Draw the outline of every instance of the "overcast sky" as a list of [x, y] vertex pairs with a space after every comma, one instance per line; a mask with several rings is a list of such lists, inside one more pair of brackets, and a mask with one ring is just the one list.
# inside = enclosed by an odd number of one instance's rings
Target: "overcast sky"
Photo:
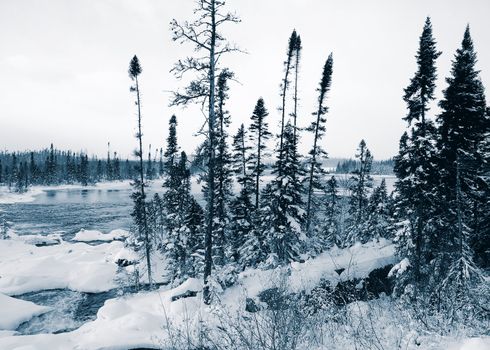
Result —
[[[140, 79], [143, 98], [144, 143], [159, 147], [164, 146], [169, 116], [175, 112], [179, 121], [178, 136], [184, 150], [191, 153], [200, 140], [195, 134], [204, 119], [197, 108], [168, 108], [170, 91], [182, 85], [169, 71], [176, 60], [192, 53], [189, 46], [182, 46], [172, 41], [169, 29], [171, 19], [191, 19], [193, 0], [0, 0], [0, 148], [11, 150], [37, 149], [46, 147], [52, 142], [60, 149], [84, 150], [89, 153], [105, 154], [108, 140], [125, 158], [137, 144], [133, 137], [136, 123], [127, 69], [132, 55], [137, 54], [144, 68]], [[257, 98], [263, 96], [270, 113], [269, 122], [275, 131], [279, 122], [279, 90], [288, 37], [295, 27], [303, 41], [300, 83], [300, 125], [307, 125], [312, 119], [322, 67], [329, 53], [333, 51], [334, 65], [332, 88], [327, 103], [330, 108], [324, 145], [331, 157], [352, 157], [361, 138], [365, 139], [376, 159], [387, 158], [396, 154], [399, 138], [404, 129], [405, 104], [402, 100], [403, 90], [416, 69], [414, 56], [426, 16], [431, 16], [438, 49], [444, 52], [438, 60], [439, 78], [437, 84], [438, 98], [446, 85], [444, 79], [449, 73], [451, 61], [461, 42], [466, 24], [470, 24], [484, 84], [490, 84], [490, 1], [486, 0], [375, 0], [228, 0], [227, 7], [241, 17], [243, 23], [226, 28], [227, 37], [249, 53], [230, 56], [222, 62], [234, 70], [240, 82], [231, 85], [229, 107], [232, 117], [231, 134], [243, 123], [247, 125]], [[309, 137], [303, 137], [300, 148], [304, 151], [311, 146]], [[430, 114], [438, 113], [435, 107]]]

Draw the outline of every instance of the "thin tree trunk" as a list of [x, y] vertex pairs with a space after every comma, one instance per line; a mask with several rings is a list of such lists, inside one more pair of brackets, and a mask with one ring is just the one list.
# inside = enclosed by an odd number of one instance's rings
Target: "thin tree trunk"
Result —
[[242, 141], [241, 139], [242, 147], [242, 158], [243, 174], [245, 183], [247, 182], [246, 179], [247, 176], [246, 171], [246, 160], [245, 143], [245, 132], [242, 136]]
[[[319, 108], [317, 114], [317, 118], [316, 122], [314, 142], [312, 156], [309, 178], [308, 196], [307, 201], [307, 210], [306, 214], [307, 216], [306, 229], [308, 233], [310, 227], [311, 221], [311, 206], [313, 190], [313, 179], [314, 169], [316, 162], [316, 157], [318, 137], [319, 126], [321, 115], [322, 107], [322, 103], [320, 102]], [[320, 101], [322, 102], [322, 97], [320, 97]]]
[[145, 240], [145, 246], [147, 266], [148, 276], [148, 280], [150, 288], [152, 288], [151, 260], [150, 257], [150, 239], [148, 229], [146, 207], [145, 198], [144, 181], [143, 158], [142, 134], [141, 125], [141, 118], [140, 97], [139, 86], [137, 77], [135, 77], [137, 98], [138, 106], [138, 134], [139, 144], [140, 178], [140, 188], [142, 201], [143, 221], [143, 225]]
[[259, 193], [260, 175], [261, 155], [261, 143], [262, 127], [262, 123], [260, 123], [258, 131], [258, 140], [257, 159], [256, 180], [255, 196], [256, 198], [256, 209], [260, 208], [259, 207]]
[[296, 52], [295, 76], [294, 97], [294, 112], [293, 110], [294, 116], [294, 121], [293, 119], [294, 128], [293, 132], [295, 144], [297, 141], [297, 115], [298, 95], [298, 78], [299, 60], [299, 56], [300, 58], [299, 52]]
[[[280, 139], [279, 158], [282, 159], [283, 149], [283, 141], [285, 121], [285, 116], [286, 98], [286, 94], [288, 86], [288, 78], [290, 70], [291, 62], [291, 56], [288, 52], [288, 57], [286, 65], [286, 69], [283, 86], [282, 97], [282, 107], [281, 128]], [[279, 168], [279, 176], [283, 175], [282, 174], [282, 163], [280, 163], [281, 165]]]
[[208, 129], [209, 136], [208, 155], [209, 159], [208, 170], [208, 185], [207, 222], [205, 241], [204, 284], [203, 294], [204, 302], [209, 305], [211, 301], [210, 294], [209, 278], [210, 278], [212, 270], [212, 240], [214, 212], [214, 165], [215, 161], [214, 146], [215, 141], [214, 136], [215, 112], [214, 108], [215, 102], [215, 55], [216, 33], [216, 19], [215, 0], [211, 0], [211, 35], [210, 52], [209, 81], [210, 85]]

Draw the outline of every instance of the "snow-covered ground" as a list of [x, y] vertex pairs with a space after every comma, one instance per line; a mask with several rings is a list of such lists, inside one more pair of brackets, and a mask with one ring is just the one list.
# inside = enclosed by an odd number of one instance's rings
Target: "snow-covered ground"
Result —
[[[372, 270], [392, 264], [397, 261], [394, 255], [394, 245], [389, 241], [382, 239], [380, 241], [357, 244], [349, 248], [341, 249], [335, 247], [303, 263], [293, 262], [286, 268], [270, 270], [248, 269], [239, 275], [240, 288], [246, 289], [248, 297], [255, 297], [262, 291], [277, 286], [278, 279], [293, 293], [301, 291], [309, 292], [322, 281], [329, 281], [331, 286], [335, 286], [338, 282], [366, 277]], [[344, 269], [340, 275], [335, 270]], [[234, 289], [230, 288], [229, 294]]]
[[42, 247], [37, 247], [19, 240], [0, 240], [0, 292], [9, 295], [17, 295], [29, 292], [52, 289], [61, 289], [65, 288], [82, 292], [97, 292], [106, 291], [116, 287], [114, 280], [117, 270], [117, 266], [114, 262], [114, 257], [123, 247], [123, 242], [114, 242], [93, 246], [82, 243], [73, 244], [62, 242], [57, 245]]
[[23, 193], [17, 193], [9, 191], [8, 187], [4, 186], [0, 186], [0, 204], [4, 204], [23, 203], [35, 201], [35, 197], [43, 192], [43, 189], [39, 187], [32, 187], [27, 191]]
[[[123, 349], [138, 347], [158, 347], [165, 339], [163, 329], [169, 325], [176, 326], [187, 324], [196, 325], [205, 318], [213, 318], [213, 309], [203, 304], [201, 298], [202, 281], [195, 279], [189, 279], [178, 287], [171, 289], [164, 287], [152, 292], [143, 292], [107, 301], [97, 314], [97, 319], [84, 325], [75, 331], [60, 334], [21, 336], [16, 335], [0, 337], [0, 348], [14, 349], [28, 344], [33, 349], [74, 349], [76, 344], [84, 349], [98, 349], [102, 348]], [[126, 254], [121, 242], [114, 242], [93, 246], [82, 243], [71, 244], [64, 242], [57, 246], [37, 248], [16, 240], [0, 241], [0, 252], [10, 251], [0, 256], [0, 262], [4, 276], [0, 280], [0, 291], [7, 294], [16, 294], [28, 291], [52, 288], [66, 288], [83, 291], [96, 291], [107, 290], [114, 287], [115, 267], [114, 261], [119, 253]], [[287, 278], [287, 284], [291, 291], [308, 290], [312, 288], [322, 279], [327, 279], [334, 283], [352, 277], [364, 277], [373, 269], [394, 262], [393, 247], [388, 240], [356, 246], [346, 250], [334, 249], [304, 263], [295, 263], [288, 267], [267, 271], [249, 269], [239, 275], [237, 284], [226, 290], [220, 297], [222, 305], [230, 310], [244, 310], [246, 297], [256, 297], [259, 292], [276, 286], [281, 277]], [[198, 292], [196, 296], [171, 300], [188, 291]], [[340, 276], [334, 270], [339, 268], [346, 268]]]
[[101, 241], [105, 241], [107, 242], [117, 240], [121, 240], [126, 238], [129, 236], [129, 232], [125, 230], [119, 229], [112, 230], [111, 232], [105, 234], [97, 230], [85, 230], [83, 229], [77, 233], [73, 239], [73, 241], [84, 242]]
[[51, 308], [37, 305], [31, 302], [17, 299], [11, 297], [0, 293], [0, 330], [9, 330], [14, 331], [22, 323], [27, 321], [33, 317], [49, 311]]
[[[11, 239], [0, 241], [0, 294], [0, 336], [0, 349], [32, 350], [101, 349], [160, 348], [169, 342], [169, 332], [185, 327], [192, 333], [204, 324], [215, 325], [222, 321], [223, 312], [245, 315], [246, 298], [256, 299], [260, 292], [280, 285], [291, 292], [309, 291], [323, 281], [329, 281], [332, 285], [349, 279], [366, 277], [372, 270], [397, 262], [391, 242], [383, 240], [361, 244], [345, 249], [334, 248], [302, 263], [293, 263], [286, 267], [269, 270], [249, 269], [239, 274], [235, 285], [218, 294], [219, 305], [207, 306], [202, 301], [202, 280], [189, 279], [176, 288], [162, 287], [155, 291], [138, 293], [107, 300], [97, 313], [96, 319], [86, 323], [76, 330], [64, 333], [53, 334], [20, 335], [12, 332], [22, 322], [49, 309], [7, 296], [44, 289], [65, 288], [78, 291], [93, 292], [108, 290], [116, 287], [117, 259], [136, 259], [135, 253], [124, 246], [123, 242], [115, 241], [94, 246], [83, 243], [62, 242], [56, 245], [37, 247], [11, 232]], [[447, 339], [438, 343], [451, 350], [481, 350], [489, 348], [490, 342], [487, 338], [457, 340]], [[425, 341], [419, 349], [440, 349], [433, 346], [433, 342]], [[370, 305], [359, 301], [361, 311]], [[163, 271], [164, 267], [160, 266], [156, 271]]]

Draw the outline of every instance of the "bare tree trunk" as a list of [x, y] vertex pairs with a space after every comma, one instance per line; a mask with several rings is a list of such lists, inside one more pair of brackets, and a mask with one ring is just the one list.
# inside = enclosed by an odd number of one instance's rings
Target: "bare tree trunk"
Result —
[[205, 239], [205, 250], [204, 283], [203, 295], [205, 304], [210, 304], [211, 300], [210, 295], [209, 280], [212, 270], [212, 240], [214, 212], [214, 193], [215, 189], [214, 182], [214, 170], [215, 156], [214, 151], [215, 145], [215, 131], [214, 133], [215, 115], [215, 63], [216, 25], [216, 17], [215, 0], [211, 0], [211, 40], [210, 47], [209, 84], [210, 88], [209, 95], [209, 106], [208, 129], [209, 136], [208, 153], [209, 160], [208, 169], [208, 182], [207, 223]]

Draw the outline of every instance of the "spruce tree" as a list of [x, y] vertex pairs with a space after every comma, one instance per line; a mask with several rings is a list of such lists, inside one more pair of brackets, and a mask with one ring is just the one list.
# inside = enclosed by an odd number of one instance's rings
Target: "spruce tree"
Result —
[[215, 167], [215, 214], [215, 219], [213, 231], [214, 233], [214, 263], [218, 265], [223, 265], [227, 241], [227, 234], [229, 222], [229, 204], [231, 200], [232, 192], [232, 181], [231, 156], [228, 146], [228, 134], [227, 129], [230, 123], [230, 116], [225, 106], [228, 98], [228, 80], [232, 78], [233, 74], [225, 68], [219, 75], [217, 81], [216, 110], [216, 118], [217, 123], [216, 128], [216, 158], [214, 163]]
[[241, 188], [246, 188], [250, 196], [250, 192], [252, 189], [252, 179], [249, 172], [250, 168], [250, 154], [249, 154], [252, 149], [252, 147], [248, 145], [247, 140], [247, 131], [242, 123], [237, 132], [233, 138], [233, 148], [232, 159], [233, 171], [237, 177], [237, 182], [243, 187]]
[[335, 245], [342, 247], [343, 240], [341, 236], [340, 219], [340, 204], [339, 185], [335, 176], [333, 176], [326, 182], [325, 191], [325, 198], [323, 202], [324, 212], [324, 217], [323, 222], [319, 227], [320, 230], [316, 234], [320, 247], [319, 251], [329, 248]]
[[298, 34], [295, 41], [294, 50], [294, 56], [295, 60], [294, 69], [295, 76], [294, 81], [294, 108], [292, 113], [293, 117], [294, 137], [298, 144], [297, 136], [298, 138], [298, 129], [297, 125], [298, 113], [298, 103], [299, 99], [298, 94], [298, 85], [299, 71], [301, 56], [301, 52], [302, 48], [301, 39]]
[[378, 239], [383, 238], [389, 239], [393, 238], [394, 232], [394, 225], [392, 219], [393, 215], [392, 202], [388, 194], [388, 192], [385, 179], [383, 178], [379, 186], [374, 189], [369, 199], [368, 206], [367, 205], [366, 231], [369, 232], [370, 238]]
[[398, 155], [395, 159], [395, 172], [398, 178], [396, 183], [397, 195], [397, 213], [401, 222], [409, 221], [397, 238], [397, 249], [400, 256], [408, 257], [413, 267], [408, 273], [414, 276], [409, 276], [416, 284], [417, 289], [425, 284], [425, 277], [429, 271], [428, 262], [432, 249], [434, 230], [431, 222], [433, 205], [432, 190], [436, 184], [437, 174], [434, 168], [434, 140], [436, 136], [436, 131], [433, 122], [427, 118], [430, 103], [434, 98], [435, 83], [437, 76], [435, 61], [442, 54], [436, 50], [436, 43], [432, 34], [432, 26], [429, 18], [427, 18], [420, 38], [419, 47], [416, 57], [418, 68], [408, 87], [404, 91], [404, 100], [407, 104], [408, 113], [404, 119], [411, 127], [410, 134], [406, 132], [400, 141], [400, 150]]
[[[281, 83], [281, 94], [282, 104], [280, 108], [281, 112], [281, 127], [279, 137], [279, 158], [282, 154], [284, 135], [284, 131], [286, 120], [286, 98], [290, 83], [290, 78], [289, 76], [294, 63], [294, 58], [295, 50], [297, 47], [297, 35], [296, 30], [293, 30], [288, 42], [287, 54], [286, 59], [284, 62], [284, 77]], [[280, 174], [283, 169], [279, 169]]]
[[257, 214], [251, 200], [252, 186], [252, 180], [248, 172], [249, 151], [252, 148], [246, 144], [246, 131], [243, 123], [234, 137], [233, 148], [233, 156], [234, 170], [238, 178], [237, 182], [241, 185], [240, 193], [232, 202], [230, 206], [231, 216], [231, 222], [228, 255], [234, 263], [239, 264], [240, 271], [247, 266], [251, 266], [257, 261], [250, 261], [251, 258], [247, 251], [248, 245], [253, 244], [253, 240], [255, 235], [253, 216]]
[[134, 152], [138, 159], [138, 164], [137, 168], [138, 176], [133, 182], [134, 192], [132, 193], [132, 197], [134, 204], [132, 215], [134, 219], [139, 235], [140, 239], [143, 239], [145, 249], [145, 253], [147, 268], [148, 281], [151, 289], [153, 282], [151, 271], [151, 232], [150, 234], [147, 218], [147, 210], [145, 189], [146, 183], [144, 174], [142, 130], [142, 123], [141, 104], [140, 91], [138, 77], [141, 74], [142, 70], [139, 60], [136, 55], [131, 60], [128, 72], [131, 79], [135, 84], [131, 86], [130, 91], [136, 93], [136, 99], [135, 103], [137, 107], [137, 130], [136, 137], [138, 141], [138, 149]]
[[319, 93], [317, 111], [314, 113], [315, 119], [307, 130], [313, 133], [314, 137], [313, 146], [309, 153], [311, 157], [310, 162], [310, 166], [308, 180], [306, 216], [306, 231], [309, 232], [311, 223], [315, 219], [312, 213], [312, 206], [315, 205], [313, 196], [315, 190], [323, 191], [324, 187], [321, 181], [325, 172], [322, 166], [321, 157], [326, 158], [328, 153], [321, 147], [320, 142], [325, 133], [325, 127], [326, 119], [324, 116], [328, 110], [327, 106], [324, 105], [327, 94], [330, 89], [333, 64], [333, 58], [331, 53], [324, 64], [321, 81], [317, 90]]
[[113, 169], [111, 160], [110, 155], [110, 143], [109, 141], [107, 145], [108, 147], [107, 153], [106, 168], [106, 178], [109, 182], [110, 181], [113, 179]]
[[364, 225], [367, 217], [368, 194], [373, 185], [373, 180], [370, 174], [373, 158], [364, 140], [361, 140], [356, 157], [358, 160], [358, 167], [354, 172], [350, 179], [350, 190], [351, 194], [350, 199], [350, 217], [349, 239], [352, 244], [356, 241], [366, 242], [371, 238], [370, 233], [366, 230]]
[[301, 242], [305, 238], [302, 234], [301, 228], [304, 223], [305, 218], [302, 198], [304, 191], [300, 178], [302, 174], [297, 151], [297, 146], [294, 139], [294, 127], [288, 122], [284, 130], [284, 137], [283, 152], [278, 150], [279, 155], [277, 161], [274, 165], [273, 172], [276, 176], [273, 182], [271, 190], [269, 212], [265, 220], [270, 222], [270, 227], [267, 231], [268, 243], [271, 252], [278, 263], [285, 263], [297, 260], [299, 257]]
[[249, 128], [249, 133], [250, 139], [253, 145], [254, 152], [252, 152], [250, 159], [252, 166], [252, 174], [255, 183], [254, 188], [255, 206], [258, 210], [260, 199], [260, 189], [261, 177], [265, 169], [264, 158], [267, 156], [266, 151], [266, 142], [272, 135], [268, 130], [268, 124], [265, 119], [268, 115], [268, 111], [265, 107], [263, 98], [259, 98], [254, 109], [251, 119], [251, 124]]
[[441, 291], [454, 301], [464, 303], [472, 286], [479, 278], [478, 270], [474, 264], [472, 247], [470, 246], [471, 236], [477, 227], [476, 216], [483, 215], [488, 220], [488, 212], [481, 212], [489, 198], [481, 196], [482, 185], [481, 181], [483, 160], [487, 155], [482, 152], [482, 145], [488, 144], [489, 125], [483, 86], [475, 66], [477, 60], [468, 26], [465, 32], [461, 47], [457, 50], [452, 66], [451, 77], [445, 79], [449, 86], [443, 91], [444, 98], [439, 102], [442, 112], [437, 119], [439, 123], [439, 138], [437, 144], [437, 164], [440, 177], [436, 192], [438, 216], [438, 230], [441, 234], [435, 263], [440, 267], [441, 275], [436, 277], [442, 278]]

